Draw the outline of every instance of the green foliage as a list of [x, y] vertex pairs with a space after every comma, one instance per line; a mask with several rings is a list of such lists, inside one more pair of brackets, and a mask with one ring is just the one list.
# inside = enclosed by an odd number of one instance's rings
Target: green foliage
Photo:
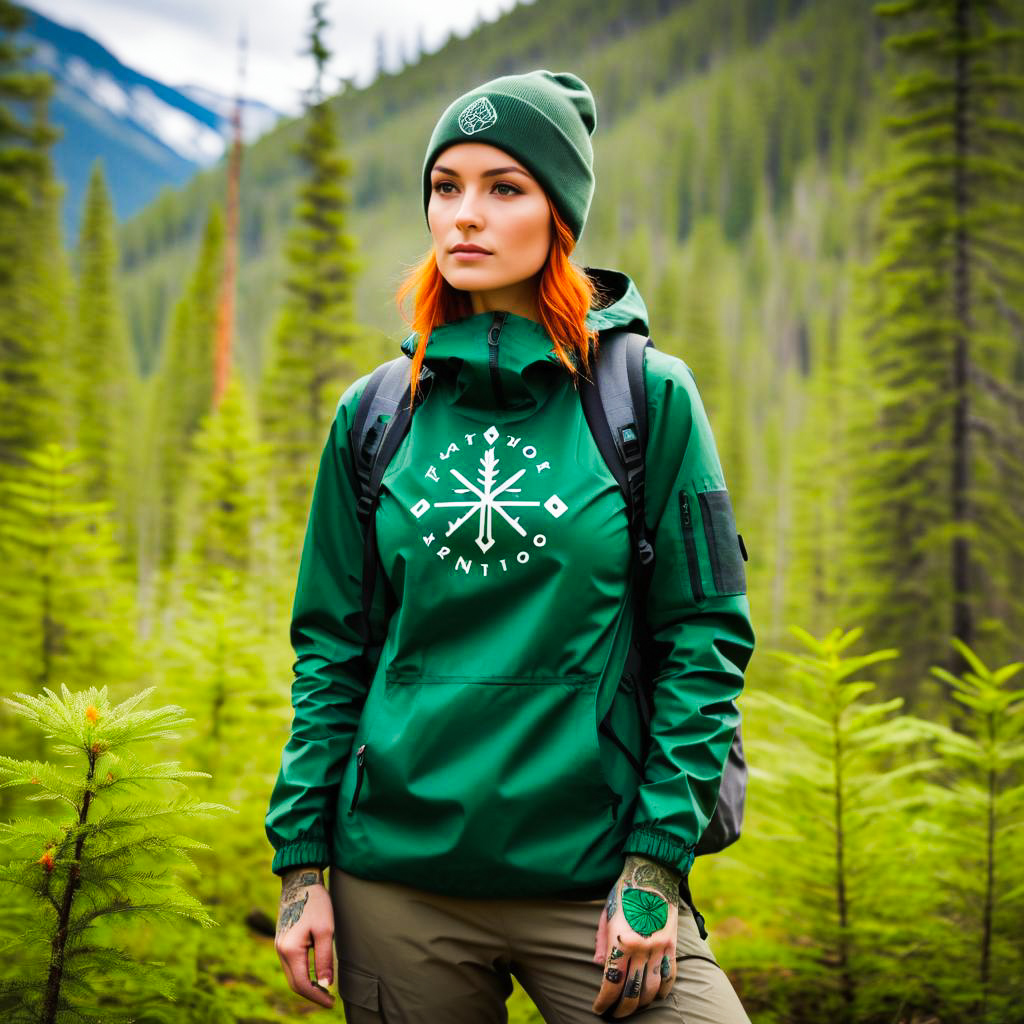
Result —
[[120, 305], [116, 275], [119, 263], [114, 236], [114, 214], [100, 163], [95, 163], [86, 196], [78, 250], [79, 273], [76, 292], [76, 312], [71, 350], [75, 391], [73, 396], [75, 441], [82, 453], [86, 497], [110, 502], [115, 510], [120, 551], [135, 556], [135, 486], [138, 468], [133, 462], [138, 447], [132, 443], [134, 426], [140, 418], [138, 375]]
[[[0, 685], [9, 693], [12, 684], [45, 687], [62, 680], [78, 687], [92, 680], [134, 680], [139, 676], [141, 665], [135, 635], [133, 590], [118, 570], [118, 551], [107, 502], [83, 501], [80, 453], [52, 444], [23, 454], [24, 469], [0, 488], [0, 558], [6, 570], [0, 574], [0, 613], [5, 625], [5, 640], [0, 646]], [[11, 725], [0, 728], [4, 749], [29, 753]], [[37, 746], [30, 752], [39, 757], [42, 749]]]
[[924, 749], [928, 723], [899, 713], [901, 697], [869, 704], [865, 699], [876, 687], [860, 674], [867, 668], [897, 656], [891, 648], [853, 656], [848, 651], [864, 630], [834, 630], [819, 640], [797, 626], [790, 629], [804, 650], [767, 652], [788, 665], [787, 684], [743, 694], [751, 772], [751, 813], [742, 850], [745, 899], [753, 892], [771, 895], [754, 910], [760, 918], [758, 938], [735, 944], [729, 959], [740, 968], [778, 972], [768, 993], [756, 993], [751, 1000], [755, 1008], [763, 997], [789, 1021], [883, 1022], [921, 996], [910, 970], [915, 938], [906, 931], [908, 909], [913, 915], [928, 897], [928, 880], [906, 876], [907, 861], [918, 849], [908, 834], [916, 814], [927, 801], [918, 779], [940, 763]]
[[[1007, 685], [1024, 667], [1019, 661], [991, 670], [972, 650], [954, 637], [952, 641], [970, 668], [959, 677], [935, 665], [930, 671], [949, 686], [950, 696], [963, 708], [955, 729], [935, 723], [930, 725], [944, 763], [940, 781], [930, 785], [936, 902], [934, 938], [934, 985], [954, 1021], [1000, 1024], [1019, 1010], [1019, 996], [1024, 987], [1024, 950], [1020, 943], [1020, 925], [1024, 917], [1024, 690]], [[951, 958], [963, 966], [955, 977], [941, 967]]]
[[876, 4], [875, 13], [899, 26], [885, 44], [895, 54], [887, 163], [872, 181], [880, 197], [876, 245], [860, 299], [865, 309], [865, 341], [873, 390], [852, 428], [858, 449], [854, 471], [863, 482], [850, 508], [861, 570], [852, 581], [849, 612], [882, 642], [900, 642], [905, 655], [901, 693], [910, 693], [949, 634], [998, 657], [1009, 657], [1018, 644], [1024, 606], [1018, 583], [1024, 564], [1024, 432], [1019, 302], [1024, 275], [1024, 249], [1016, 239], [1024, 219], [1024, 134], [1018, 121], [1024, 78], [1009, 72], [1024, 35], [1005, 23], [1012, 8], [998, 0], [953, 5], [943, 0]]
[[63, 439], [64, 431], [59, 402], [64, 386], [60, 356], [65, 327], [63, 307], [67, 289], [66, 271], [60, 250], [58, 217], [59, 193], [54, 182], [48, 148], [57, 135], [47, 121], [47, 103], [54, 87], [48, 75], [23, 69], [27, 49], [15, 45], [13, 35], [25, 22], [24, 10], [5, 0], [0, 0], [0, 481], [21, 465], [24, 452], [50, 440]]
[[18, 931], [4, 935], [1, 949], [19, 964], [16, 975], [0, 980], [0, 1004], [7, 1020], [42, 1022], [105, 1020], [126, 1016], [126, 1009], [101, 991], [111, 976], [128, 970], [136, 977], [150, 973], [158, 990], [174, 998], [153, 962], [137, 962], [128, 949], [105, 939], [98, 927], [130, 918], [174, 925], [183, 917], [207, 927], [216, 924], [199, 903], [169, 876], [172, 860], [195, 866], [188, 852], [206, 845], [178, 833], [179, 820], [213, 816], [232, 808], [182, 795], [172, 800], [160, 797], [157, 785], [205, 775], [181, 769], [178, 762], [144, 763], [129, 746], [178, 735], [176, 730], [190, 721], [177, 706], [137, 710], [153, 690], [152, 686], [117, 704], [111, 704], [105, 687], [72, 692], [62, 684], [60, 696], [44, 687], [44, 697], [20, 693], [3, 701], [49, 738], [54, 752], [76, 760], [64, 766], [0, 756], [0, 786], [31, 785], [39, 790], [28, 799], [66, 804], [64, 816], [22, 817], [0, 825], [0, 835], [14, 856], [0, 868], [0, 880], [28, 894], [16, 919]]
[[171, 561], [178, 546], [173, 512], [182, 486], [193, 435], [213, 403], [213, 356], [224, 241], [224, 226], [219, 207], [212, 208], [192, 275], [184, 294], [175, 307], [171, 330], [164, 343], [149, 410], [145, 448], [148, 453], [146, 518], [142, 526], [144, 553], [142, 575]]
[[269, 443], [285, 536], [295, 538], [308, 509], [314, 468], [346, 381], [352, 378], [354, 366], [345, 358], [354, 338], [352, 294], [356, 269], [355, 240], [347, 231], [347, 213], [351, 200], [347, 183], [352, 163], [342, 155], [334, 115], [320, 92], [321, 73], [330, 53], [323, 40], [322, 5], [315, 5], [310, 47], [316, 63], [316, 78], [305, 120], [305, 133], [297, 151], [304, 169], [295, 218], [287, 246], [286, 298], [276, 326], [259, 402], [263, 435]]

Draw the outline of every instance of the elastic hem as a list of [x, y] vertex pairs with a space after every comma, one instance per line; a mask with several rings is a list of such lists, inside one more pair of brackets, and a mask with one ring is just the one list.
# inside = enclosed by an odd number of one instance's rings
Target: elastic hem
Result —
[[686, 878], [694, 863], [696, 843], [688, 844], [667, 832], [652, 826], [642, 826], [632, 831], [623, 846], [623, 852], [646, 856], [678, 871]]
[[280, 875], [295, 866], [316, 864], [322, 868], [328, 866], [330, 860], [327, 844], [321, 841], [298, 840], [283, 846], [276, 851], [271, 866], [271, 872]]

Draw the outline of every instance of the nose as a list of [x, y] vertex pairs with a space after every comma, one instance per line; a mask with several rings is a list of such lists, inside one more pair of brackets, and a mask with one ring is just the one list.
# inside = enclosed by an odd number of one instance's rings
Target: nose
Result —
[[455, 219], [455, 225], [461, 232], [471, 227], [478, 229], [482, 226], [482, 217], [479, 207], [479, 198], [473, 189], [465, 189]]

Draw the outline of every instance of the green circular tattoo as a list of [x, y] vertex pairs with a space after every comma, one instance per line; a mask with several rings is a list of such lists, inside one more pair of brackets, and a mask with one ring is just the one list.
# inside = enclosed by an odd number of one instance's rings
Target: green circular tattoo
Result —
[[638, 933], [646, 937], [665, 927], [668, 917], [668, 905], [666, 900], [656, 893], [644, 889], [624, 888], [621, 898], [621, 904], [624, 916], [631, 927]]

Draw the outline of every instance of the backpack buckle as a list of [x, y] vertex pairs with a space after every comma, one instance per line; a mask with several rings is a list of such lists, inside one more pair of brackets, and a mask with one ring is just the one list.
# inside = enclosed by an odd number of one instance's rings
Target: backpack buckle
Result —
[[638, 541], [637, 550], [641, 564], [646, 565], [650, 564], [654, 559], [655, 554], [653, 547], [646, 538], [642, 538]]
[[635, 423], [629, 423], [619, 428], [619, 438], [620, 446], [627, 468], [632, 469], [640, 465], [642, 455], [641, 447]]

